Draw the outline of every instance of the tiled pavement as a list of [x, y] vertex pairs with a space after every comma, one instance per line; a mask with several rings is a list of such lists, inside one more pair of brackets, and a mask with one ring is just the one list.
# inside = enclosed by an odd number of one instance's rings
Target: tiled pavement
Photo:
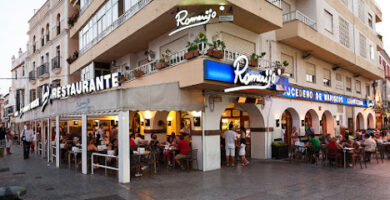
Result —
[[83, 175], [74, 169], [62, 168], [58, 169], [51, 165], [49, 167], [43, 159], [33, 157], [28, 160], [23, 160], [20, 147], [16, 147], [13, 154], [0, 159], [0, 187], [15, 185], [27, 187], [26, 199], [91, 199], [95, 200], [106, 199], [145, 199], [149, 200], [158, 199], [235, 199], [239, 200], [260, 199], [390, 199], [390, 162], [386, 161], [382, 164], [370, 163], [367, 169], [356, 168], [352, 169], [331, 168], [301, 163], [291, 163], [283, 161], [255, 161], [247, 167], [226, 168], [205, 173], [197, 171], [186, 172], [178, 170], [162, 171], [155, 175], [146, 175], [141, 178], [132, 178], [130, 184], [118, 184], [115, 176], [93, 175]]

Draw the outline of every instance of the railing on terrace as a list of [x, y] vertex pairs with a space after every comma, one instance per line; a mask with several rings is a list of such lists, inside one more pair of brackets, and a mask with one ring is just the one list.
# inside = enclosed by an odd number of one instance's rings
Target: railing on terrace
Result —
[[33, 70], [29, 72], [29, 80], [31, 81], [36, 80], [36, 72], [37, 71]]
[[309, 26], [314, 29], [317, 30], [317, 25], [316, 21], [308, 17], [301, 12], [297, 10], [295, 11], [294, 11], [287, 13], [283, 15], [283, 23], [286, 23], [291, 21], [298, 20]]
[[48, 63], [45, 63], [43, 64], [37, 68], [37, 76], [41, 76], [47, 73], [49, 73], [48, 65], [49, 67]]
[[[160, 59], [156, 59], [156, 60], [140, 66], [136, 68], [131, 70], [124, 75], [127, 81], [133, 80], [137, 78], [134, 74], [138, 71], [142, 71], [143, 75], [147, 75], [152, 74], [160, 70], [156, 69], [156, 65], [159, 60]], [[182, 63], [188, 62], [186, 61], [188, 60], [184, 59], [184, 55], [187, 51], [187, 49], [184, 49], [177, 52], [171, 53], [166, 61], [169, 66], [167, 67], [173, 67]], [[250, 55], [236, 51], [227, 49], [226, 48], [223, 52], [223, 56], [222, 61], [233, 62], [237, 57], [241, 55], [246, 55], [250, 59]], [[272, 69], [276, 67], [276, 63], [274, 62], [259, 58], [258, 63], [257, 69], [261, 70]], [[205, 43], [200, 43], [199, 46], [201, 50], [200, 51], [200, 56], [203, 57], [207, 56], [207, 49], [210, 47]]]
[[[118, 171], [118, 167], [109, 166], [108, 164], [108, 160], [110, 159], [114, 159], [118, 160], [118, 157], [113, 155], [98, 153], [92, 153], [91, 156], [91, 174], [94, 174], [94, 169], [95, 167], [100, 168], [104, 168], [106, 170], [108, 169]], [[99, 164], [94, 162], [94, 157], [104, 157], [104, 162], [105, 160], [104, 166], [103, 164]]]
[[84, 53], [95, 45], [118, 27], [133, 16], [139, 11], [151, 2], [153, 0], [140, 0], [128, 10], [121, 16], [104, 30], [93, 39], [92, 41], [85, 45], [85, 47], [79, 51], [79, 55], [83, 55]]
[[60, 60], [61, 62], [61, 57], [59, 56], [57, 56], [53, 58], [52, 61], [52, 69], [56, 69], [61, 67], [61, 63]]
[[281, 4], [282, 4], [281, 0], [266, 0], [269, 2], [280, 8], [281, 8]]

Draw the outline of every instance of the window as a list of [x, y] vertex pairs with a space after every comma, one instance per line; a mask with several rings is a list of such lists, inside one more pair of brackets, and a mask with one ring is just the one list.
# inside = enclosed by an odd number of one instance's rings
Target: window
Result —
[[60, 86], [61, 80], [59, 79], [55, 79], [57, 80], [53, 80], [51, 85], [53, 85], [51, 86], [55, 88]]
[[45, 42], [44, 36], [45, 32], [43, 28], [41, 30], [41, 37], [40, 35], [41, 39], [41, 47], [43, 47], [45, 43], [44, 40]]
[[371, 14], [369, 12], [368, 15], [368, 23], [369, 27], [373, 28], [373, 18]]
[[361, 83], [358, 79], [357, 81], [356, 79], [355, 88], [357, 94], [361, 94]]
[[349, 23], [344, 19], [340, 16], [339, 19], [339, 39], [341, 44], [348, 48], [350, 47], [349, 29]]
[[365, 4], [364, 0], [358, 0], [358, 16], [362, 22], [365, 22], [365, 12], [366, 14], [365, 9]]
[[32, 43], [33, 49], [33, 53], [35, 53], [36, 49], [36, 37], [34, 34]]
[[285, 73], [283, 74], [291, 78], [294, 78], [294, 67], [295, 69], [294, 65], [294, 63], [295, 65], [293, 56], [290, 56], [282, 53], [281, 55], [281, 59], [282, 61], [286, 61], [290, 64], [285, 68]]
[[370, 97], [370, 84], [366, 84], [366, 97]]
[[323, 79], [323, 84], [326, 86], [330, 87], [331, 85], [331, 71], [327, 69], [324, 69], [323, 76], [324, 76]]
[[346, 90], [350, 92], [352, 91], [352, 79], [350, 77], [346, 77]]
[[315, 65], [308, 63], [306, 63], [306, 81], [308, 82], [315, 83]]
[[333, 16], [329, 11], [325, 10], [324, 11], [324, 16], [325, 14], [324, 20], [324, 24], [325, 30], [330, 31], [328, 32], [333, 33]]
[[46, 27], [46, 33], [45, 31], [46, 37], [46, 42], [50, 41], [50, 26], [48, 23]]
[[359, 36], [359, 44], [360, 56], [361, 56], [365, 58], [367, 57], [366, 39], [366, 37], [360, 33]]
[[56, 26], [57, 34], [58, 36], [61, 32], [61, 17], [59, 13], [57, 16]]
[[282, 1], [282, 5], [283, 15], [291, 12], [291, 5], [289, 4], [284, 1]]
[[36, 90], [35, 89], [31, 89], [30, 92], [30, 102], [34, 101], [37, 97], [36, 96]]
[[22, 66], [22, 77], [26, 76], [25, 75], [25, 66]]
[[374, 46], [372, 45], [370, 45], [369, 49], [370, 47], [370, 59], [373, 60], [375, 59], [375, 53]]

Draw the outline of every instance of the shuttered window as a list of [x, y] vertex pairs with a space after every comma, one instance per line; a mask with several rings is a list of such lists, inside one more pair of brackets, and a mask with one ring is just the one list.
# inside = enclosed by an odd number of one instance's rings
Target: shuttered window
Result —
[[366, 37], [362, 34], [360, 32], [359, 37], [360, 56], [364, 57], [365, 59], [367, 56], [367, 49], [366, 45], [367, 45], [366, 41]]
[[351, 92], [352, 84], [352, 79], [349, 77], [347, 77], [346, 80], [346, 90], [350, 92]]
[[315, 65], [310, 63], [306, 63], [306, 81], [308, 82], [315, 83]]
[[226, 33], [222, 33], [222, 39], [225, 43], [227, 49], [234, 51], [236, 51], [243, 54], [250, 55], [255, 52], [255, 43], [236, 36]]
[[188, 36], [186, 35], [182, 37], [175, 40], [160, 47], [160, 53], [163, 54], [168, 49], [173, 53], [180, 51], [184, 49], [186, 49], [186, 47], [188, 40]]
[[287, 61], [289, 64], [285, 69], [285, 75], [289, 76], [290, 78], [294, 78], [294, 60], [293, 56], [290, 56], [282, 53], [281, 56], [282, 63], [283, 61]]
[[357, 85], [355, 85], [356, 93], [361, 94], [361, 82], [358, 80], [357, 79], [355, 84]]
[[336, 89], [338, 89], [343, 90], [344, 86], [343, 85], [342, 75], [340, 73], [336, 73]]
[[339, 40], [341, 44], [348, 48], [350, 47], [349, 29], [349, 23], [344, 19], [340, 16], [339, 17]]
[[323, 77], [324, 75], [323, 79], [323, 83], [325, 86], [329, 86], [330, 88], [331, 84], [331, 71], [327, 69], [324, 69], [323, 72]]

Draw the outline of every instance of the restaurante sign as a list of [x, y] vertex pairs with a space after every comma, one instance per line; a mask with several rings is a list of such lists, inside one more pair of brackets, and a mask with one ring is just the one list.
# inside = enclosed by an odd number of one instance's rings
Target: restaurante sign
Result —
[[189, 13], [187, 10], [183, 10], [178, 12], [175, 18], [176, 19], [176, 23], [177, 29], [168, 34], [171, 36], [178, 32], [194, 27], [206, 24], [212, 19], [216, 18], [217, 14], [217, 12], [212, 9], [209, 9], [205, 11], [203, 15], [194, 16], [192, 17], [188, 17]]
[[22, 117], [23, 113], [38, 107], [42, 105], [42, 111], [43, 113], [48, 103], [52, 103], [52, 100], [83, 94], [91, 93], [97, 91], [118, 87], [121, 85], [120, 80], [120, 73], [119, 72], [96, 77], [92, 79], [81, 81], [66, 85], [57, 87], [46, 86], [42, 95], [42, 99], [38, 98], [33, 101], [29, 104], [23, 107], [20, 112], [16, 112], [14, 116], [18, 116]]

